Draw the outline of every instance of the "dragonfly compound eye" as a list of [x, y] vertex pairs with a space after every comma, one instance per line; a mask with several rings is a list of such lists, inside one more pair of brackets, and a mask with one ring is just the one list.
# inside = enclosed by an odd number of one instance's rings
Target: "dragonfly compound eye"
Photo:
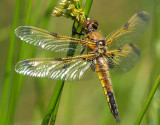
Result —
[[83, 28], [85, 32], [89, 33], [93, 31], [97, 30], [98, 26], [98, 22], [96, 20], [92, 20], [88, 19], [90, 20], [85, 20], [82, 25]]

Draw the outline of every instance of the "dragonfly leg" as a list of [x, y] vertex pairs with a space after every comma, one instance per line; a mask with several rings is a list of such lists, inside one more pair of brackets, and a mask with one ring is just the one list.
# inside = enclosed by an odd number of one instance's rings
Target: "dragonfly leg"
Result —
[[72, 36], [74, 36], [76, 34], [81, 35], [85, 35], [82, 33], [76, 32], [75, 27], [74, 28], [75, 20], [72, 27]]
[[81, 56], [83, 54], [87, 46], [83, 46], [83, 48], [80, 54]]

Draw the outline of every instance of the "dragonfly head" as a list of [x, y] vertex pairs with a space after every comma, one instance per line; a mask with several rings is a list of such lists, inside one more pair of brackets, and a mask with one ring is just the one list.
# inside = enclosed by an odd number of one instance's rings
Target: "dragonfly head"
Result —
[[98, 29], [98, 22], [96, 20], [92, 20], [88, 19], [86, 20], [82, 23], [82, 27], [83, 29], [87, 34], [94, 31]]

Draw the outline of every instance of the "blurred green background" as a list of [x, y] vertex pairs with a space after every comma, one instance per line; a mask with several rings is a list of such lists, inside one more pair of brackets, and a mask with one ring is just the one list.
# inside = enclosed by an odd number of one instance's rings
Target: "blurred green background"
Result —
[[[120, 119], [121, 120], [120, 125], [134, 125], [141, 110], [157, 77], [158, 77], [160, 70], [160, 8], [160, 1], [158, 0], [94, 0], [91, 9], [89, 16], [90, 18], [95, 19], [99, 22], [99, 28], [103, 35], [106, 36], [113, 31], [126, 23], [131, 16], [135, 13], [143, 10], [149, 12], [152, 16], [152, 21], [148, 29], [137, 44], [142, 50], [142, 55], [140, 60], [132, 70], [126, 74], [120, 75], [111, 74], [112, 83], [116, 100], [118, 107]], [[110, 112], [102, 87], [96, 73], [90, 72], [82, 80], [69, 82], [65, 82], [56, 120], [56, 125], [113, 125], [117, 124], [116, 121]], [[11, 118], [15, 125], [39, 125], [42, 120], [56, 83], [56, 81], [43, 78], [36, 78], [25, 76], [23, 78], [23, 83], [19, 89], [20, 96], [18, 96], [15, 107], [15, 114], [11, 114], [12, 118]], [[27, 6], [29, 1], [25, 0], [26, 1], [20, 1], [19, 7], [17, 20], [15, 20], [17, 26], [27, 24], [43, 28], [47, 30], [55, 32], [62, 35], [71, 36], [72, 27], [73, 21], [62, 17], [53, 17], [48, 9], [48, 5], [52, 5], [51, 9], [57, 5], [58, 1], [54, 2], [49, 0], [33, 0], [32, 2], [31, 15], [27, 16], [26, 14], [28, 10]], [[2, 94], [4, 87], [4, 77], [9, 74], [4, 72], [8, 66], [6, 62], [9, 51], [9, 45], [13, 38], [10, 34], [12, 33], [13, 22], [13, 18], [16, 7], [16, 0], [1, 0], [0, 3], [0, 74], [0, 104], [2, 101]], [[14, 60], [10, 63], [13, 65], [11, 72], [11, 82], [9, 82], [8, 91], [8, 96], [5, 98], [10, 98], [9, 94], [13, 85], [16, 89], [17, 83], [16, 79], [22, 76], [14, 72], [14, 67], [21, 57], [21, 59], [47, 57], [64, 56], [66, 55], [57, 54], [34, 47], [23, 42], [24, 46], [21, 48], [22, 41], [15, 37], [14, 49], [11, 58]], [[158, 89], [142, 121], [142, 125], [156, 125], [160, 124], [160, 89]], [[29, 18], [27, 23], [25, 22], [25, 18]], [[45, 14], [47, 10], [48, 14]], [[9, 106], [9, 100], [7, 104]]]

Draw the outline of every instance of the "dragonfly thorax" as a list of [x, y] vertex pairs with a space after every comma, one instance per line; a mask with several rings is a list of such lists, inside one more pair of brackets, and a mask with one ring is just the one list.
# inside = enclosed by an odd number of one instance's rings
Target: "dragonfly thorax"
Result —
[[105, 40], [100, 40], [96, 42], [97, 46], [97, 48], [95, 52], [96, 54], [101, 55], [105, 54], [107, 50], [107, 48], [105, 44]]

